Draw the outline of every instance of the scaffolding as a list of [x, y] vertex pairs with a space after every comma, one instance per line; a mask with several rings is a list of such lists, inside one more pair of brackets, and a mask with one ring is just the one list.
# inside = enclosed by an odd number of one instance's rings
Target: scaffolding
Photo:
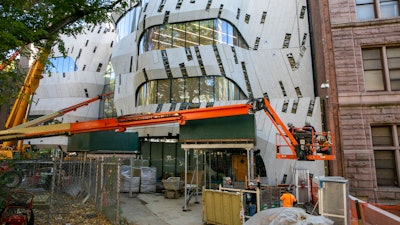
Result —
[[[211, 188], [211, 177], [210, 173], [205, 172], [210, 170], [210, 168], [205, 168], [203, 172], [199, 172], [199, 155], [212, 151], [229, 148], [230, 149], [245, 149], [247, 152], [247, 166], [248, 164], [247, 173], [247, 177], [254, 178], [254, 170], [250, 169], [254, 163], [254, 154], [253, 154], [255, 146], [253, 142], [247, 142], [239, 143], [241, 142], [222, 143], [219, 141], [218, 143], [206, 142], [182, 143], [181, 147], [185, 152], [185, 165], [184, 196], [184, 200], [183, 211], [189, 211], [188, 206], [190, 200], [194, 195], [195, 201], [195, 205], [199, 203], [198, 199], [199, 191], [202, 187], [198, 185], [203, 185], [203, 180], [205, 181], [204, 184], [205, 188]], [[193, 151], [196, 160], [195, 165], [191, 179], [187, 176], [189, 172], [188, 169], [188, 157], [189, 151]], [[203, 157], [203, 164], [210, 167], [211, 163], [206, 161], [206, 157]]]

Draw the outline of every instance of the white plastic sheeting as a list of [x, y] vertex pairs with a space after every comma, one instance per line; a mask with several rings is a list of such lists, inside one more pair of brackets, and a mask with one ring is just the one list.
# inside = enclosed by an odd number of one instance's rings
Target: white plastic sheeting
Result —
[[335, 223], [331, 220], [322, 216], [314, 216], [306, 213], [304, 209], [294, 207], [290, 208], [286, 208], [280, 207], [282, 208], [275, 208], [264, 210], [254, 215], [254, 216], [244, 223], [246, 225], [331, 225]]

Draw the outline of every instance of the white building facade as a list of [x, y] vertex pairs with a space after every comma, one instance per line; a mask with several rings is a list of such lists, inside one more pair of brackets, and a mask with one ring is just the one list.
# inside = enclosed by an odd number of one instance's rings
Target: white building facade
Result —
[[[115, 100], [118, 115], [124, 115], [148, 112], [161, 112], [198, 107], [206, 107], [208, 103], [215, 106], [245, 102], [248, 98], [268, 96], [273, 106], [283, 121], [302, 127], [306, 120], [310, 122], [321, 132], [321, 117], [319, 98], [315, 98], [314, 91], [307, 2], [303, 0], [267, 1], [263, 0], [245, 1], [218, 0], [174, 1], [156, 0], [143, 2], [117, 20], [118, 41], [113, 49], [112, 64], [116, 75]], [[262, 111], [256, 114], [257, 146], [265, 165], [269, 184], [273, 185], [280, 181], [284, 174], [293, 174], [293, 168], [305, 168], [315, 175], [324, 175], [323, 161], [308, 162], [275, 159], [275, 147], [276, 129]], [[135, 128], [141, 137], [175, 135], [180, 133], [177, 126], [163, 126]]]
[[[29, 112], [30, 119], [49, 114], [58, 111], [88, 100], [109, 91], [108, 82], [108, 77], [110, 72], [108, 67], [111, 55], [111, 51], [115, 41], [116, 36], [112, 24], [103, 24], [105, 25], [94, 27], [90, 27], [82, 34], [75, 37], [62, 37], [65, 43], [66, 57], [58, 50], [57, 46], [53, 48], [54, 53], [50, 57], [51, 64], [46, 69], [40, 82], [39, 87], [32, 99], [32, 103]], [[48, 121], [51, 123], [67, 123], [98, 119], [103, 116], [104, 102], [97, 101], [56, 118], [56, 121]], [[26, 140], [25, 143], [29, 143], [37, 148], [61, 148], [65, 150], [68, 144], [68, 138], [64, 136], [57, 136], [55, 137]]]
[[[67, 38], [66, 43], [68, 54], [75, 62], [78, 69], [67, 73], [56, 73], [42, 80], [30, 112], [33, 115], [44, 115], [54, 111], [77, 103], [104, 92], [106, 68], [110, 59], [115, 75], [114, 101], [117, 115], [121, 116], [140, 113], [173, 111], [177, 110], [243, 103], [249, 99], [267, 96], [280, 117], [285, 123], [292, 122], [295, 126], [302, 127], [306, 121], [311, 122], [318, 132], [322, 130], [320, 99], [315, 96], [307, 0], [286, 0], [282, 1], [264, 0], [245, 1], [241, 0], [148, 0], [140, 3], [119, 17], [114, 17], [116, 25], [116, 33], [104, 31], [105, 27], [75, 39]], [[255, 114], [256, 134], [256, 147], [265, 167], [265, 175], [269, 185], [277, 185], [285, 174], [289, 175], [287, 183], [293, 182], [292, 175], [295, 168], [307, 169], [315, 176], [324, 175], [324, 161], [304, 161], [276, 159], [276, 130], [272, 123], [262, 111]], [[182, 161], [178, 142], [172, 151], [166, 144], [156, 143], [152, 145], [149, 140], [159, 141], [166, 137], [177, 137], [179, 133], [179, 126], [174, 124], [127, 129], [127, 132], [138, 132], [143, 152], [150, 146], [151, 150], [143, 158], [153, 160], [153, 166], [161, 167], [159, 175], [163, 177], [169, 172], [176, 173], [183, 170], [177, 169]], [[63, 117], [63, 122], [80, 121], [99, 118], [99, 105], [93, 104]], [[48, 143], [50, 139], [55, 146], [68, 144], [63, 136], [53, 138], [30, 140], [32, 144]], [[170, 165], [164, 160], [157, 162], [151, 154], [163, 159], [174, 160]], [[227, 177], [234, 175], [226, 172]]]

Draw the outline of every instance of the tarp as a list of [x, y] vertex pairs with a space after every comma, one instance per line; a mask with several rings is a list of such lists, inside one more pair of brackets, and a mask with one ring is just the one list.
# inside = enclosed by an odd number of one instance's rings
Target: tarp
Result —
[[314, 216], [306, 213], [304, 209], [300, 208], [293, 207], [289, 208], [279, 207], [281, 208], [274, 208], [261, 211], [253, 216], [243, 224], [248, 225], [331, 225], [335, 223], [331, 220], [322, 216]]

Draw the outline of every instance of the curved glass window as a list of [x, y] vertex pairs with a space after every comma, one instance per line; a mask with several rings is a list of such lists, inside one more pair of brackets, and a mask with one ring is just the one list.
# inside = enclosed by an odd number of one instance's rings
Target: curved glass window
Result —
[[136, 30], [138, 25], [140, 13], [142, 9], [149, 1], [150, 0], [142, 0], [141, 2], [137, 4], [134, 8], [131, 9], [124, 15], [118, 20], [116, 27], [117, 37], [117, 41], [118, 41], [125, 37]]
[[139, 48], [141, 53], [153, 50], [163, 50], [167, 48], [174, 48], [207, 45], [226, 44], [234, 46], [237, 46], [248, 49], [248, 45], [244, 40], [239, 32], [229, 22], [219, 19], [212, 19], [214, 20], [195, 21], [172, 24], [165, 24], [149, 28], [145, 31], [140, 40]]
[[74, 60], [70, 57], [68, 56], [66, 57], [60, 57], [50, 58], [49, 60], [49, 64], [47, 68], [47, 71], [51, 73], [61, 73], [72, 72], [77, 70], [77, 65], [76, 65]]
[[152, 80], [140, 86], [137, 92], [137, 105], [157, 104], [168, 103], [195, 103], [219, 101], [240, 100], [248, 99], [245, 95], [235, 83], [225, 77], [217, 76], [203, 76], [201, 77], [180, 78], [172, 79]]

